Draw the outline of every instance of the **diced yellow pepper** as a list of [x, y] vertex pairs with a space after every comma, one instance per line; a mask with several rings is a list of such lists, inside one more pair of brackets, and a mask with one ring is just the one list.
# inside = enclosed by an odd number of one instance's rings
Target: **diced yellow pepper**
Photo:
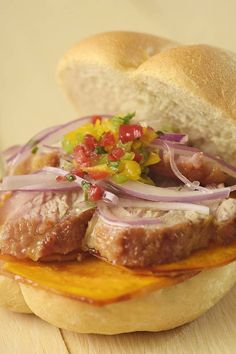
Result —
[[112, 178], [113, 181], [119, 184], [123, 183], [127, 181], [128, 181], [128, 177], [123, 173], [120, 173], [113, 175]]
[[112, 120], [106, 119], [102, 120], [104, 121], [97, 120], [95, 124], [96, 135], [97, 139], [101, 138], [103, 134], [109, 131], [116, 133], [116, 126], [115, 128], [111, 121]]
[[155, 184], [151, 178], [146, 176], [141, 176], [139, 179], [139, 181], [146, 184], [153, 185], [155, 186]]
[[64, 136], [64, 139], [71, 142], [71, 144], [76, 145], [78, 142], [77, 136], [79, 135], [83, 136], [87, 134], [90, 134], [96, 137], [96, 130], [93, 124], [92, 123], [88, 123], [73, 131], [68, 133]]
[[145, 166], [147, 166], [152, 165], [157, 163], [161, 160], [158, 154], [152, 152], [151, 151], [147, 160], [144, 165]]
[[116, 128], [113, 124], [112, 121], [108, 119], [103, 119], [105, 120], [101, 121], [97, 119], [95, 124], [89, 123], [85, 124], [77, 129], [71, 132], [67, 133], [64, 137], [63, 145], [68, 152], [71, 152], [74, 147], [78, 144], [83, 142], [83, 138], [86, 134], [90, 134], [93, 135], [98, 141], [102, 136], [103, 134], [111, 130], [114, 134], [117, 141], [118, 139], [118, 131], [117, 133]]
[[157, 136], [157, 135], [153, 129], [148, 127], [144, 127], [143, 129], [144, 133], [142, 137], [140, 138], [143, 143], [148, 144], [154, 140]]
[[135, 140], [132, 145], [132, 149], [137, 150], [142, 146], [142, 142], [139, 140]]
[[141, 168], [139, 164], [135, 161], [130, 160], [128, 160], [123, 161], [123, 163], [124, 168], [123, 170], [123, 174], [128, 177], [128, 179], [134, 180], [138, 180], [140, 178], [141, 172]]
[[89, 167], [82, 167], [82, 170], [85, 172], [105, 172], [111, 175], [112, 175], [116, 172], [114, 171], [107, 166], [107, 164], [100, 164], [102, 165], [98, 165]]

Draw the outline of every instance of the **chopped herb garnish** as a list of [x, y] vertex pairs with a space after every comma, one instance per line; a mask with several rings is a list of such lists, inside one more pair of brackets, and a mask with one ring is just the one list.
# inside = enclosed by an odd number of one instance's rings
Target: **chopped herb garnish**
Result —
[[75, 175], [72, 174], [68, 174], [64, 177], [66, 177], [67, 181], [72, 182], [76, 179]]
[[157, 130], [156, 133], [158, 136], [166, 134], [162, 131], [158, 130]]
[[98, 160], [98, 165], [105, 164], [109, 163], [108, 162], [108, 156], [104, 154], [105, 155], [101, 155], [101, 156]]
[[109, 162], [109, 167], [113, 170], [117, 170], [120, 164], [120, 162], [119, 161], [115, 161], [113, 162]]
[[32, 154], [36, 154], [38, 150], [39, 149], [37, 145], [36, 145], [32, 147], [31, 152]]
[[132, 142], [123, 143], [120, 141], [118, 141], [117, 146], [118, 147], [122, 148], [126, 151], [130, 151], [132, 147], [133, 142], [132, 144]]
[[72, 142], [70, 140], [64, 139], [62, 142], [62, 146], [63, 150], [69, 154], [72, 153], [74, 146]]
[[84, 191], [86, 191], [90, 188], [91, 184], [88, 182], [83, 181], [81, 185], [81, 186]]
[[136, 112], [131, 112], [133, 113], [129, 113], [124, 116], [123, 119], [124, 124], [128, 124], [131, 119], [135, 116]]
[[84, 193], [84, 200], [87, 201], [88, 201], [89, 197], [88, 199], [88, 193], [91, 186], [92, 185], [88, 182], [83, 181], [81, 185], [82, 188]]
[[95, 148], [95, 152], [98, 154], [105, 154], [106, 152], [107, 151], [103, 148], [105, 147], [100, 146], [96, 146]]
[[112, 122], [115, 126], [119, 126], [123, 124], [129, 124], [130, 120], [134, 117], [136, 113], [134, 111], [133, 113], [129, 113], [124, 116], [115, 116], [112, 118]]
[[77, 143], [82, 143], [84, 139], [84, 134], [80, 133], [77, 133], [76, 135]]
[[133, 152], [126, 152], [121, 158], [121, 160], [133, 160], [133, 159], [135, 155], [135, 153]]

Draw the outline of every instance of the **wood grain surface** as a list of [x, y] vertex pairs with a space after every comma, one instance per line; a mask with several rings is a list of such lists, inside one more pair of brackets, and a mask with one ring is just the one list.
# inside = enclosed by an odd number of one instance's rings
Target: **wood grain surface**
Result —
[[42, 320], [32, 315], [23, 315], [11, 313], [0, 308], [0, 353], [3, 354], [116, 354], [232, 354], [236, 353], [236, 286], [226, 297], [199, 319], [189, 324], [173, 330], [160, 333], [145, 333], [145, 332], [126, 334], [113, 336], [77, 334], [63, 330], [58, 329], [48, 324]]

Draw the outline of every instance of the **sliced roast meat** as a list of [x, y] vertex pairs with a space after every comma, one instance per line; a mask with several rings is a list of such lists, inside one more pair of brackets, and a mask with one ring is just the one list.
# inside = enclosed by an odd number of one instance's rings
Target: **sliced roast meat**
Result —
[[[223, 183], [227, 180], [228, 176], [223, 172], [217, 164], [210, 163], [204, 159], [204, 154], [200, 152], [194, 154], [190, 157], [186, 156], [177, 156], [175, 159], [176, 164], [180, 172], [187, 178], [191, 181], [199, 181], [201, 185], [205, 186], [207, 185]], [[158, 182], [160, 177], [166, 177], [175, 179], [177, 178], [171, 168], [169, 158], [169, 154], [165, 152], [162, 154], [160, 162], [150, 167], [150, 174], [153, 180]]]
[[74, 251], [75, 257], [78, 252], [81, 252], [81, 243], [86, 231], [87, 225], [93, 214], [94, 209], [83, 210], [80, 203], [83, 198], [81, 190], [70, 192], [15, 192], [11, 197], [4, 201], [3, 205], [0, 209], [0, 250], [2, 254], [8, 254], [20, 258], [29, 258], [36, 261], [37, 260], [57, 254], [66, 255]]
[[123, 265], [133, 267], [143, 267], [175, 261], [187, 257], [195, 250], [207, 247], [212, 242], [219, 244], [226, 244], [236, 239], [236, 200], [231, 198], [222, 202], [215, 212], [213, 216], [204, 215], [193, 211], [179, 211], [173, 210], [168, 212], [139, 209], [126, 209], [127, 214], [134, 215], [134, 212], [141, 217], [158, 217], [162, 223], [154, 226], [137, 227], [115, 226], [108, 223], [95, 213], [89, 224], [85, 238], [83, 242], [83, 247], [91, 253], [99, 256], [114, 264]]
[[60, 157], [57, 151], [52, 151], [54, 152], [42, 153], [38, 153], [32, 154], [25, 160], [11, 167], [10, 168], [8, 172], [9, 175], [15, 175], [28, 174], [33, 173], [47, 166], [56, 167], [58, 167], [60, 162]]

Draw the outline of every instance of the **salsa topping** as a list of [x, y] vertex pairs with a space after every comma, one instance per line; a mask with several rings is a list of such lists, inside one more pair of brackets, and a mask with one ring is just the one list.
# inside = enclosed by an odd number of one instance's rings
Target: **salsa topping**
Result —
[[[126, 115], [119, 115], [109, 118], [105, 118], [98, 116], [93, 116], [90, 123], [86, 123], [75, 130], [65, 135], [62, 142], [62, 146], [66, 153], [70, 154], [73, 159], [73, 168], [72, 172], [76, 175], [82, 177], [88, 177], [94, 180], [101, 180], [109, 178], [117, 183], [122, 183], [130, 180], [151, 183], [151, 181], [147, 174], [147, 166], [153, 165], [159, 162], [160, 158], [157, 152], [151, 152], [149, 144], [158, 136], [151, 127], [145, 127], [140, 124], [131, 124], [131, 120], [135, 115], [135, 113], [129, 113]], [[102, 192], [93, 187], [90, 194], [93, 198], [97, 198]]]
[[82, 188], [84, 193], [84, 197], [85, 201], [90, 201], [95, 202], [101, 199], [102, 199], [104, 192], [103, 188], [95, 184], [92, 184], [88, 182], [84, 182], [83, 184], [82, 182]]
[[[0, 187], [1, 192], [30, 190], [35, 191], [70, 191], [83, 188], [86, 199], [93, 202], [101, 199], [105, 202], [116, 205], [119, 201], [120, 194], [153, 201], [174, 202], [200, 202], [228, 198], [230, 192], [235, 191], [236, 167], [215, 156], [209, 154], [189, 144], [187, 135], [177, 129], [160, 127], [162, 130], [155, 130], [147, 124], [132, 120], [136, 113], [129, 113], [125, 115], [87, 116], [61, 125], [48, 128], [40, 132], [24, 145], [9, 148], [1, 153], [4, 163], [3, 179]], [[170, 183], [171, 188], [166, 187]]]

